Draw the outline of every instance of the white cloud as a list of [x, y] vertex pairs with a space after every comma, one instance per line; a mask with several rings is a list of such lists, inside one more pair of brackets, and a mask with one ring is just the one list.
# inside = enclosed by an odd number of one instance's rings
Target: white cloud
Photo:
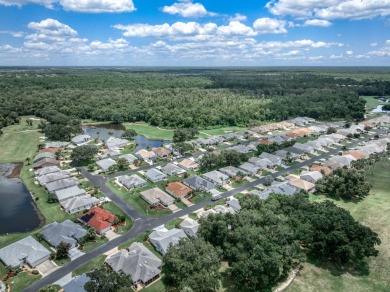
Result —
[[259, 18], [253, 23], [253, 27], [255, 31], [259, 34], [264, 34], [271, 33], [278, 34], [283, 33], [287, 33], [287, 31], [285, 27], [286, 23], [285, 21], [276, 19], [266, 18]]
[[170, 6], [164, 6], [162, 9], [163, 12], [173, 15], [177, 14], [183, 17], [190, 18], [198, 18], [208, 16], [216, 16], [217, 14], [212, 12], [208, 12], [204, 6], [200, 3], [193, 3], [192, 0], [183, 0]]
[[110, 39], [106, 43], [99, 41], [94, 41], [90, 43], [90, 47], [93, 49], [105, 49], [103, 50], [112, 49], [120, 49], [128, 47], [129, 43], [125, 39], [121, 38], [121, 39], [114, 40]]
[[62, 23], [57, 20], [56, 20], [50, 18], [43, 20], [40, 22], [31, 22], [28, 24], [28, 28], [29, 28], [36, 31], [40, 34], [56, 36], [73, 36], [77, 35], [77, 32], [73, 29], [67, 25]]
[[0, 0], [0, 5], [11, 6], [22, 6], [28, 4], [38, 4], [43, 5], [48, 8], [54, 8], [54, 5], [57, 4], [61, 5], [65, 10], [71, 11], [93, 13], [114, 13], [131, 12], [136, 10], [134, 6], [133, 0]]
[[326, 20], [316, 19], [309, 19], [311, 20], [306, 20], [303, 25], [304, 26], [313, 26], [328, 27], [332, 25], [332, 23]]
[[371, 47], [375, 47], [378, 46], [378, 43], [371, 43], [370, 45]]
[[390, 15], [390, 0], [311, 0], [272, 0], [266, 4], [266, 6], [272, 14], [283, 16], [289, 15], [297, 17], [309, 18], [314, 17], [324, 19], [358, 19], [371, 18], [379, 16], [386, 16]]
[[0, 34], [8, 34], [13, 36], [14, 37], [19, 38], [24, 36], [24, 32], [20, 31], [0, 31]]
[[247, 20], [247, 16], [237, 13], [234, 16], [229, 18], [229, 21], [236, 21], [243, 22]]
[[346, 51], [346, 54], [349, 55], [353, 55], [354, 52], [349, 50], [350, 51]]

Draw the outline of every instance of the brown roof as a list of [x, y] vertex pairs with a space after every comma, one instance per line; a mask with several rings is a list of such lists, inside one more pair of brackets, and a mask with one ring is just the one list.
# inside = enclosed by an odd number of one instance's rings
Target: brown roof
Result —
[[315, 165], [314, 165], [310, 167], [310, 170], [313, 171], [317, 171], [321, 172], [321, 169], [325, 174], [326, 175], [327, 175], [331, 173], [332, 171], [331, 169], [325, 166]]
[[166, 156], [167, 156], [171, 153], [170, 152], [168, 149], [161, 147], [157, 147], [159, 148], [153, 148], [152, 150], [156, 155], [161, 157]]
[[353, 157], [357, 159], [363, 159], [366, 157], [363, 154], [358, 151], [347, 151], [349, 152], [344, 152], [342, 153], [343, 157], [345, 155], [351, 155]]
[[57, 151], [61, 151], [65, 149], [63, 148], [48, 148], [44, 149], [39, 150], [38, 154], [48, 152], [55, 154]]
[[312, 183], [301, 179], [299, 178], [293, 178], [289, 180], [289, 183], [294, 186], [300, 189], [307, 191], [309, 191], [315, 188], [315, 184]]
[[91, 208], [88, 212], [79, 217], [83, 222], [97, 230], [102, 231], [113, 224], [116, 218], [117, 217], [110, 212], [99, 207], [94, 206], [96, 207]]
[[272, 141], [266, 140], [257, 140], [256, 142], [260, 143], [261, 144], [267, 145], [271, 145], [274, 143]]
[[167, 191], [173, 194], [177, 197], [183, 197], [185, 196], [193, 190], [180, 182], [173, 182], [169, 184], [168, 185], [166, 188]]
[[60, 161], [50, 158], [44, 158], [33, 164], [33, 168], [39, 168], [48, 163], [49, 164], [54, 165], [52, 166], [56, 165], [59, 165], [60, 163]]

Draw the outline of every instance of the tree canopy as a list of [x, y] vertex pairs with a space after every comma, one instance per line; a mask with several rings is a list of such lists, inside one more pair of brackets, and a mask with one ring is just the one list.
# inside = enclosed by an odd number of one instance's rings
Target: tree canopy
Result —
[[96, 147], [89, 145], [83, 145], [78, 147], [74, 148], [71, 155], [72, 163], [77, 166], [85, 166], [89, 164], [94, 158], [97, 153], [98, 153], [98, 149]]
[[108, 292], [123, 292], [132, 290], [131, 286], [132, 286], [129, 276], [125, 275], [121, 275], [110, 269], [106, 267], [96, 269], [86, 274], [91, 280], [84, 285], [84, 289], [88, 292], [99, 292], [103, 291]]

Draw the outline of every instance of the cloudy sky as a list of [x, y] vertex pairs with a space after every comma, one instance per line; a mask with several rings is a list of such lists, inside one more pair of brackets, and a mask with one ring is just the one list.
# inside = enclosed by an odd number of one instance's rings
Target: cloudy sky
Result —
[[0, 65], [51, 65], [176, 66], [280, 66], [303, 65], [316, 66], [321, 65], [390, 66], [390, 0], [0, 0]]

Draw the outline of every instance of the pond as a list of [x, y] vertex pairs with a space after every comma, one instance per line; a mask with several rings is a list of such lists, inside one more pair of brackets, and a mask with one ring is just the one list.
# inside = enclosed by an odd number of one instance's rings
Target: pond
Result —
[[38, 213], [34, 202], [28, 190], [20, 178], [16, 176], [18, 171], [17, 170], [18, 164], [0, 164], [0, 198], [1, 202], [0, 207], [0, 234], [29, 232], [39, 227], [42, 221]]
[[371, 111], [375, 113], [382, 112], [390, 112], [388, 111], [383, 110], [383, 105], [379, 105], [373, 110]]
[[[113, 137], [120, 138], [126, 129], [122, 124], [101, 124], [97, 125], [84, 125], [82, 128], [84, 133], [92, 137], [92, 138], [96, 138], [102, 141], [106, 141], [109, 137]], [[171, 141], [156, 140], [152, 140], [145, 137], [146, 136], [138, 135], [134, 137], [134, 141], [136, 142], [137, 146], [135, 149], [135, 151], [142, 149], [157, 147], [161, 146], [165, 143], [170, 143]]]

